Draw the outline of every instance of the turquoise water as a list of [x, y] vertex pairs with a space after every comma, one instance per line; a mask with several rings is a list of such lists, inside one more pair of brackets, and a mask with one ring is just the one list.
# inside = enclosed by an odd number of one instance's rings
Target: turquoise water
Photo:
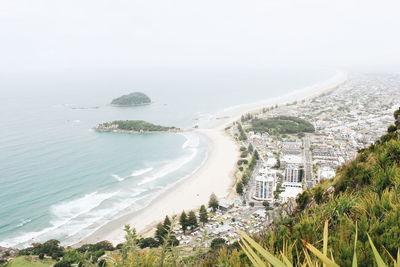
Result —
[[[206, 139], [193, 133], [134, 135], [111, 133], [97, 133], [90, 129], [98, 123], [119, 119], [141, 119], [164, 125], [172, 125], [185, 128], [195, 125], [206, 127], [216, 124], [215, 116], [223, 114], [232, 106], [280, 96], [325, 80], [333, 75], [332, 71], [311, 70], [307, 71], [237, 70], [224, 71], [195, 70], [132, 70], [119, 72], [83, 71], [67, 71], [63, 73], [0, 74], [1, 103], [0, 108], [0, 246], [13, 246], [22, 247], [34, 242], [40, 242], [52, 238], [60, 239], [65, 244], [71, 244], [88, 235], [102, 225], [119, 216], [145, 207], [161, 192], [177, 181], [190, 175], [206, 158], [209, 145]], [[106, 106], [113, 98], [134, 91], [142, 91], [149, 95], [155, 103], [148, 106], [121, 108]], [[97, 105], [99, 109], [79, 109]]]

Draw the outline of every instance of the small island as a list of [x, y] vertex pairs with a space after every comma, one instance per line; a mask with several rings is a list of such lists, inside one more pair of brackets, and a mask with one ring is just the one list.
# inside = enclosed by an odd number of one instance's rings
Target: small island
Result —
[[135, 92], [133, 93], [127, 94], [112, 100], [111, 105], [114, 106], [119, 106], [126, 107], [131, 106], [146, 105], [151, 103], [151, 99], [145, 94], [140, 92]]
[[132, 133], [150, 133], [171, 132], [180, 132], [181, 129], [174, 127], [169, 127], [157, 125], [141, 120], [118, 120], [116, 121], [108, 122], [97, 125], [93, 130], [104, 132], [109, 132]]

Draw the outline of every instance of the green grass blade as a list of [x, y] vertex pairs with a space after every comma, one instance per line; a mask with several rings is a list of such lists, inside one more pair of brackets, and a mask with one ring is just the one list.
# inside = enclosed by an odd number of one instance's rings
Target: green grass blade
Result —
[[379, 267], [386, 267], [386, 265], [373, 243], [369, 235], [367, 234], [369, 241], [373, 251], [376, 262], [378, 266]]
[[[326, 220], [324, 225], [323, 238], [323, 253], [326, 257], [327, 256], [328, 240], [328, 220]], [[323, 265], [324, 267], [326, 266], [325, 263]]]
[[400, 249], [398, 249], [397, 254], [397, 262], [396, 267], [400, 267]]
[[284, 263], [277, 258], [265, 249], [246, 234], [243, 232], [239, 232], [239, 233], [243, 240], [247, 241], [255, 250], [263, 256], [266, 260], [267, 261], [275, 267], [287, 267]]
[[253, 256], [254, 251], [252, 254], [244, 245], [240, 244], [241, 248], [242, 248], [246, 255], [255, 267], [263, 267], [267, 266], [265, 264], [261, 265], [259, 263]]
[[355, 235], [354, 248], [354, 252], [353, 256], [352, 267], [357, 267], [358, 265], [356, 251], [358, 236], [358, 232], [357, 221], [356, 224], [356, 231]]
[[327, 266], [332, 267], [338, 267], [340, 266], [335, 263], [313, 246], [307, 242], [303, 240], [302, 241], [304, 246], [308, 249], [317, 257]]
[[284, 254], [284, 253], [281, 252], [282, 259], [284, 263], [285, 263], [287, 267], [293, 267], [293, 265], [289, 260]]

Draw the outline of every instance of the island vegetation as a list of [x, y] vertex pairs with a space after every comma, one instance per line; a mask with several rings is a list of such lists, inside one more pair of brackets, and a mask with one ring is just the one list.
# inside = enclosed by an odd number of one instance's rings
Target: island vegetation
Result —
[[315, 132], [314, 126], [309, 122], [303, 119], [297, 117], [289, 116], [278, 116], [274, 117], [265, 119], [255, 118], [251, 120], [251, 130], [255, 132], [262, 133], [266, 132], [270, 134], [289, 134], [302, 133], [306, 132], [311, 133]]
[[179, 128], [156, 125], [142, 120], [118, 120], [116, 121], [108, 122], [101, 124], [97, 125], [94, 129], [98, 131], [116, 132], [137, 133], [141, 133], [164, 132], [176, 132], [180, 130]]
[[113, 100], [112, 99], [111, 105], [116, 106], [133, 106], [150, 104], [151, 103], [151, 99], [145, 94], [141, 92], [136, 92], [125, 95], [124, 95]]

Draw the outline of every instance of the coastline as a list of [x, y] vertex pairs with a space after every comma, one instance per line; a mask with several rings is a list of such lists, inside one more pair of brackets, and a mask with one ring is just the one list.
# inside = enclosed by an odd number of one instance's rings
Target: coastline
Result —
[[219, 197], [225, 197], [229, 192], [232, 187], [234, 182], [232, 178], [236, 162], [239, 155], [239, 150], [235, 141], [223, 131], [223, 127], [211, 129], [201, 129], [193, 131], [206, 136], [210, 142], [210, 150], [207, 158], [201, 167], [193, 174], [189, 177], [178, 182], [172, 187], [162, 193], [146, 207], [136, 212], [124, 216], [108, 223], [97, 230], [93, 233], [73, 246], [78, 246], [88, 243], [94, 243], [103, 240], [107, 240], [115, 244], [122, 242], [124, 237], [123, 226], [129, 224], [136, 228], [137, 232], [142, 234], [148, 231], [148, 227], [155, 224], [164, 219], [165, 215], [171, 215], [178, 214], [184, 210], [196, 209], [203, 204], [207, 204], [210, 194], [214, 192]]
[[322, 94], [327, 93], [335, 89], [347, 80], [347, 74], [343, 73], [338, 73], [327, 82], [321, 83], [280, 97], [241, 106], [236, 110], [235, 114], [220, 120], [219, 125], [208, 129], [196, 129], [193, 132], [206, 136], [210, 141], [211, 146], [208, 157], [199, 169], [189, 177], [183, 179], [161, 194], [146, 207], [136, 212], [121, 217], [106, 224], [87, 237], [84, 238], [74, 246], [107, 240], [116, 245], [124, 240], [123, 225], [129, 224], [136, 229], [139, 234], [147, 234], [159, 222], [163, 220], [166, 215], [170, 216], [180, 214], [183, 210], [198, 209], [201, 204], [207, 205], [210, 194], [214, 192], [219, 197], [226, 197], [231, 192], [235, 182], [234, 177], [236, 162], [239, 157], [239, 144], [230, 136], [224, 131], [225, 127], [238, 120], [242, 114], [259, 112], [262, 108], [274, 105], [283, 105], [297, 101], [308, 100]]

